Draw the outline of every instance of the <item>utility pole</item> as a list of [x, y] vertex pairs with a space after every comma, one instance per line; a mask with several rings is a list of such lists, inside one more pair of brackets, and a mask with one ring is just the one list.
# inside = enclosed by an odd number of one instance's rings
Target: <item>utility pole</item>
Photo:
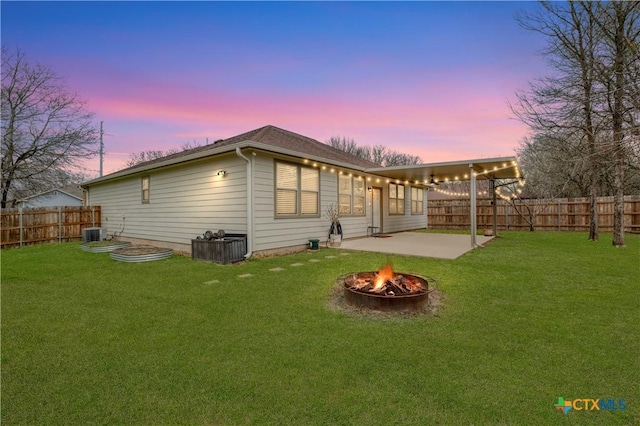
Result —
[[103, 136], [104, 132], [103, 131], [103, 121], [101, 121], [100, 124], [100, 140], [99, 159], [100, 163], [99, 170], [99, 176], [102, 177], [103, 175], [103, 151], [104, 153]]

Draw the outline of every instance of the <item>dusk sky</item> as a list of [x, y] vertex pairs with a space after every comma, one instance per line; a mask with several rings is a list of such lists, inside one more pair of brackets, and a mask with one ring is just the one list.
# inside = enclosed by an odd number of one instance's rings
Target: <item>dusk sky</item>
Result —
[[[538, 7], [530, 2], [76, 2], [1, 2], [1, 43], [10, 50], [23, 49], [30, 61], [48, 65], [64, 78], [68, 87], [86, 100], [86, 108], [96, 114], [96, 123], [104, 121], [106, 153], [104, 167], [105, 174], [121, 169], [132, 151], [178, 148], [186, 142], [210, 143], [270, 124], [323, 141], [333, 136], [347, 136], [362, 145], [385, 145], [394, 150], [420, 156], [426, 163], [513, 155], [528, 129], [512, 117], [508, 104], [517, 90], [526, 89], [530, 81], [545, 74], [547, 67], [539, 52], [545, 46], [542, 37], [519, 27], [514, 17], [516, 11]], [[88, 174], [97, 176], [98, 158], [88, 163]]]

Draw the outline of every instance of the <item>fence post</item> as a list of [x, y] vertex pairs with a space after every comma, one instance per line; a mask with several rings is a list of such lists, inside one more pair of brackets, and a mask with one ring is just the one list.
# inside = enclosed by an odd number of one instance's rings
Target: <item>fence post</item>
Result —
[[58, 242], [61, 243], [62, 237], [62, 213], [61, 211], [62, 207], [60, 206], [58, 206]]
[[558, 231], [562, 230], [561, 229], [561, 207], [560, 200], [558, 197], [557, 202], [557, 223]]
[[22, 206], [20, 206], [19, 209], [19, 246], [22, 247], [23, 245], [23, 215]]
[[509, 211], [511, 207], [509, 203], [507, 202], [506, 201], [505, 208], [505, 225], [507, 232], [509, 229], [509, 224], [510, 220]]

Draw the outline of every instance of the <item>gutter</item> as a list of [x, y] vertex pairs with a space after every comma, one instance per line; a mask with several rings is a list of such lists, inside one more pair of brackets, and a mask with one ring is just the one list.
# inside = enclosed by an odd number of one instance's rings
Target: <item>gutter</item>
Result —
[[254, 226], [253, 219], [253, 209], [252, 202], [253, 198], [252, 194], [253, 182], [252, 173], [253, 167], [252, 160], [243, 155], [240, 149], [240, 147], [236, 147], [236, 155], [243, 159], [247, 162], [247, 247], [247, 252], [243, 258], [248, 259], [252, 256], [253, 246], [253, 230]]

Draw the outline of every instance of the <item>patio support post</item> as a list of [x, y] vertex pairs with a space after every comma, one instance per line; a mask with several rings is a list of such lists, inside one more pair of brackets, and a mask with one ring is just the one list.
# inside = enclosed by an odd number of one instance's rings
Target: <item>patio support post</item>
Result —
[[476, 204], [477, 191], [476, 186], [476, 177], [475, 172], [473, 167], [473, 163], [469, 163], [470, 173], [470, 198], [471, 204], [470, 208], [471, 230], [471, 247], [474, 248], [477, 246], [476, 242], [477, 222], [476, 224], [477, 219], [476, 212], [477, 209]]
[[424, 190], [424, 201], [425, 207], [424, 205], [426, 218], [425, 225], [425, 229], [429, 229], [429, 220], [428, 201], [428, 195], [429, 191], [428, 188]]
[[490, 188], [492, 196], [492, 233], [493, 237], [497, 237], [497, 198], [496, 191], [495, 178], [492, 177], [490, 180]]

